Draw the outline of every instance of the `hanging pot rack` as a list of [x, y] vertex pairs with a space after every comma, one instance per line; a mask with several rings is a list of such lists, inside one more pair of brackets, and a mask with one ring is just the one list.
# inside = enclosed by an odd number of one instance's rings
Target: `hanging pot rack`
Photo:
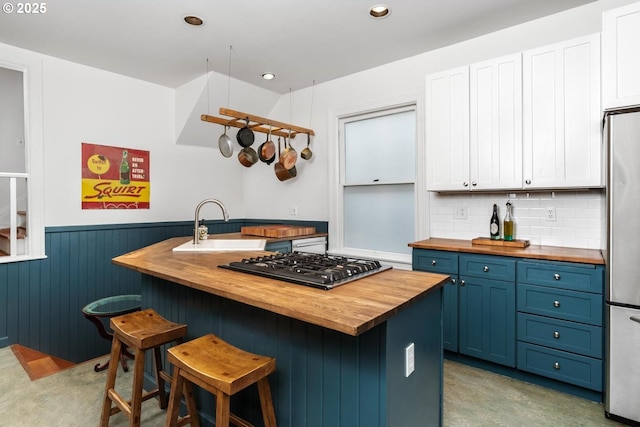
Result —
[[242, 128], [248, 125], [252, 131], [268, 134], [270, 133], [277, 136], [294, 138], [298, 134], [316, 135], [313, 130], [282, 122], [250, 114], [221, 107], [218, 114], [232, 118], [222, 118], [205, 114], [201, 114], [201, 120], [226, 126]]

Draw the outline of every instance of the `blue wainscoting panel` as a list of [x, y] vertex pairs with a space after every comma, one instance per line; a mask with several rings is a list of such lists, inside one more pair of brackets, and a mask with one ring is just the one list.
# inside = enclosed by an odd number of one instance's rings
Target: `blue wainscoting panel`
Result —
[[[111, 261], [114, 257], [169, 238], [192, 235], [193, 221], [173, 222], [80, 226], [48, 227], [45, 231], [46, 259], [0, 264], [0, 347], [18, 344], [74, 362], [85, 361], [108, 353], [110, 344], [98, 336], [95, 326], [85, 319], [81, 312], [83, 306], [97, 299], [118, 294], [141, 293], [141, 275], [131, 270], [115, 266]], [[220, 220], [206, 221], [211, 234], [234, 232], [239, 232], [242, 226], [275, 223], [315, 226], [319, 232], [326, 232], [328, 226], [327, 222], [304, 221], [287, 221], [234, 219], [226, 222]]]

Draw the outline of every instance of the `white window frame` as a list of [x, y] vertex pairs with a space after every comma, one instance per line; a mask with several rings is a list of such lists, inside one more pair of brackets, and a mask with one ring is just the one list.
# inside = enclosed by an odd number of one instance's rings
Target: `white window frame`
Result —
[[25, 148], [25, 154], [27, 182], [27, 219], [28, 241], [25, 254], [0, 257], [0, 263], [4, 263], [46, 258], [45, 250], [44, 213], [44, 154], [43, 131], [43, 81], [42, 60], [38, 55], [9, 46], [0, 44], [0, 67], [22, 72], [23, 76]]
[[426, 190], [426, 165], [424, 135], [424, 122], [423, 95], [408, 94], [360, 104], [337, 108], [329, 110], [329, 137], [333, 142], [328, 150], [329, 160], [329, 197], [330, 201], [329, 218], [329, 254], [377, 259], [398, 268], [405, 269], [411, 269], [411, 255], [372, 251], [344, 247], [344, 220], [343, 216], [344, 178], [344, 150], [340, 134], [340, 124], [343, 119], [410, 106], [415, 108], [416, 120], [416, 137], [415, 158], [416, 172], [414, 184], [414, 226], [415, 240], [428, 238], [429, 220], [428, 196]]

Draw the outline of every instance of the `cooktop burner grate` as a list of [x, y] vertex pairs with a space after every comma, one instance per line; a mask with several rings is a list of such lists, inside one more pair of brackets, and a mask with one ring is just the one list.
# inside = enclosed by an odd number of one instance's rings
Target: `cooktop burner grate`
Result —
[[391, 266], [382, 266], [379, 261], [353, 258], [348, 257], [298, 252], [291, 252], [246, 259], [219, 266], [227, 269], [285, 281], [327, 290], [392, 268]]

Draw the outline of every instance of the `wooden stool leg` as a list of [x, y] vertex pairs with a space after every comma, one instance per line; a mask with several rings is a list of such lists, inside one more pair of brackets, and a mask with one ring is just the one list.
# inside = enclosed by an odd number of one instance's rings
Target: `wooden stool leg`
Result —
[[257, 382], [258, 387], [260, 400], [263, 418], [265, 427], [277, 427], [276, 424], [275, 412], [273, 406], [272, 398], [268, 378], [264, 377]]
[[184, 380], [179, 374], [179, 368], [174, 367], [174, 371], [171, 383], [171, 390], [169, 398], [168, 408], [166, 420], [165, 427], [176, 427], [178, 419], [180, 408], [180, 394], [178, 390], [182, 389]]
[[130, 427], [140, 427], [142, 397], [143, 389], [144, 371], [145, 351], [140, 349], [135, 349], [134, 366], [134, 375], [131, 400], [131, 408]]
[[184, 380], [183, 393], [185, 397], [187, 408], [190, 419], [190, 423], [191, 427], [200, 427], [199, 418], [196, 405], [194, 394], [193, 387], [190, 381]]
[[229, 427], [230, 417], [230, 396], [222, 392], [218, 391], [215, 393], [216, 397], [216, 416], [215, 423], [216, 427]]
[[111, 413], [112, 402], [109, 396], [109, 390], [114, 388], [118, 366], [118, 361], [122, 344], [115, 336], [112, 341], [112, 345], [110, 357], [109, 368], [107, 375], [103, 405], [99, 427], [107, 427], [109, 424], [109, 420]]
[[160, 347], [154, 347], [154, 370], [156, 381], [157, 386], [159, 391], [158, 395], [159, 399], [159, 405], [161, 409], [167, 409], [167, 396], [165, 386], [165, 381], [161, 374], [163, 367]]

